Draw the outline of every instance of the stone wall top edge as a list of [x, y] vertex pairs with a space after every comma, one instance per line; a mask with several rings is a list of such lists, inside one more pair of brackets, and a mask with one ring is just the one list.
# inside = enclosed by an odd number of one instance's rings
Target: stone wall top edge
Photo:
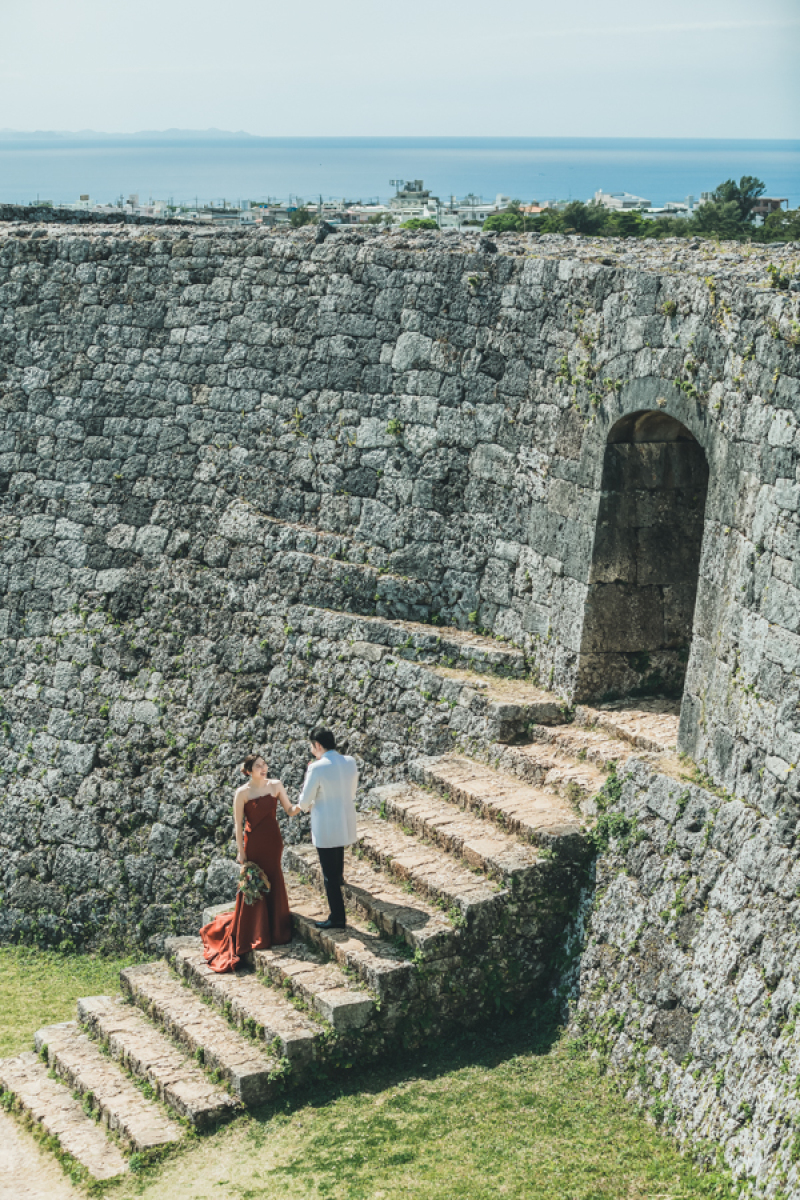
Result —
[[670, 238], [655, 240], [600, 238], [558, 234], [484, 234], [480, 231], [413, 232], [404, 230], [382, 231], [349, 227], [332, 233], [321, 247], [316, 245], [314, 229], [293, 230], [208, 228], [188, 223], [157, 224], [151, 220], [146, 224], [77, 223], [0, 221], [0, 246], [9, 238], [31, 243], [82, 240], [123, 243], [201, 241], [219, 247], [218, 253], [230, 253], [232, 245], [276, 245], [294, 249], [325, 263], [337, 249], [438, 253], [443, 257], [480, 255], [488, 265], [493, 259], [570, 261], [603, 270], [638, 270], [646, 274], [688, 275], [699, 280], [713, 276], [727, 282], [769, 290], [768, 264], [777, 262], [793, 276], [789, 292], [773, 291], [773, 298], [797, 299], [800, 292], [800, 242], [751, 244]]

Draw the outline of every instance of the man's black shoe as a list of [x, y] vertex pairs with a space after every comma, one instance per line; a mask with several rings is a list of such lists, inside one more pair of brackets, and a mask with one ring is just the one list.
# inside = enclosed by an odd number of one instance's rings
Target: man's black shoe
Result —
[[315, 927], [322, 930], [333, 929], [343, 929], [346, 927], [344, 923], [340, 924], [333, 922], [330, 917], [324, 921], [319, 921], [315, 922]]

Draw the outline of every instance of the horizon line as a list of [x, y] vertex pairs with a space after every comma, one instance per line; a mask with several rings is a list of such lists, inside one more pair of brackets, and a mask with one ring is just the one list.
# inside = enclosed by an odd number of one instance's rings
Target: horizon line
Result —
[[245, 138], [257, 140], [307, 140], [330, 141], [375, 140], [395, 141], [402, 140], [427, 141], [538, 141], [547, 140], [570, 141], [642, 141], [662, 142], [669, 141], [692, 142], [800, 142], [800, 134], [796, 137], [706, 136], [661, 135], [611, 134], [598, 135], [580, 134], [437, 134], [272, 134], [256, 134], [243, 130], [225, 130], [217, 127], [195, 128], [172, 127], [161, 129], [144, 129], [132, 131], [84, 129], [18, 129], [7, 127], [0, 128], [0, 135], [76, 137], [82, 136], [132, 138], [154, 136], [183, 135], [203, 136], [214, 135], [229, 138]]

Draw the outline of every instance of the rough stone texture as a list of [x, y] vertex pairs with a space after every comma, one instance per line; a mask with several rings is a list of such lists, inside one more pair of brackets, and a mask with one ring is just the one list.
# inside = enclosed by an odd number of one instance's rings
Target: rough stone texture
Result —
[[123, 989], [146, 1013], [208, 1067], [214, 1069], [243, 1103], [254, 1104], [265, 1100], [277, 1089], [272, 1079], [280, 1061], [275, 1053], [268, 1053], [263, 1043], [248, 1039], [230, 1026], [222, 1016], [183, 986], [163, 963], [126, 968], [120, 975]]
[[81, 1103], [58, 1080], [50, 1078], [47, 1067], [34, 1052], [26, 1052], [16, 1057], [0, 1061], [0, 1084], [4, 1091], [11, 1094], [21, 1109], [29, 1114], [49, 1134], [58, 1138], [61, 1148], [81, 1164], [95, 1179], [103, 1180], [114, 1178], [126, 1172], [127, 1164], [118, 1147], [107, 1140], [102, 1128], [84, 1110]]
[[113, 1060], [103, 1054], [97, 1044], [81, 1032], [76, 1022], [65, 1022], [39, 1029], [35, 1036], [36, 1051], [41, 1055], [46, 1053], [50, 1068], [74, 1090], [84, 1097], [85, 1104], [97, 1113], [104, 1123], [136, 1151], [144, 1151], [172, 1145], [183, 1138], [182, 1127], [166, 1115], [157, 1103], [143, 1094]]
[[[624, 789], [622, 805], [645, 804], [654, 900], [631, 846], [623, 875], [599, 898], [597, 934], [618, 948], [644, 907], [643, 993], [650, 1039], [677, 1111], [702, 1121], [755, 1171], [782, 1170], [789, 1149], [768, 1097], [783, 1101], [781, 1059], [769, 1025], [794, 981], [792, 925], [800, 752], [800, 520], [797, 247], [713, 248], [695, 243], [608, 243], [555, 236], [501, 238], [496, 254], [470, 236], [342, 233], [327, 237], [166, 229], [10, 225], [0, 227], [0, 621], [3, 704], [0, 756], [0, 937], [91, 943], [137, 940], [161, 949], [168, 934], [196, 929], [203, 906], [232, 896], [230, 796], [243, 753], [257, 745], [290, 787], [301, 781], [307, 728], [324, 716], [359, 760], [365, 785], [402, 781], [409, 759], [463, 749], [511, 776], [487, 801], [463, 775], [450, 780], [468, 809], [499, 813], [518, 784], [519, 830], [541, 837], [535, 809], [565, 795], [588, 808], [613, 752], [604, 735], [627, 722], [630, 742], [658, 754], [648, 716], [675, 730], [673, 713], [579, 710], [595, 729], [562, 727], [588, 673], [592, 698], [601, 693], [590, 590], [619, 559], [612, 523], [625, 519], [636, 565], [624, 611], [639, 640], [599, 648], [615, 657], [613, 686], [663, 687], [662, 653], [679, 660], [689, 643], [691, 577], [684, 550], [701, 551], [677, 745], [738, 799], [721, 804], [705, 850], [690, 822], [697, 790], [676, 817], [649, 764]], [[663, 417], [687, 429], [710, 468], [701, 535], [693, 489], [634, 487], [641, 462], [617, 471], [621, 432], [639, 426], [641, 412], [660, 418], [659, 471], [673, 455]], [[398, 1008], [412, 967], [362, 923], [343, 933], [313, 930], [319, 894], [300, 886], [294, 916], [307, 939]], [[230, 1045], [230, 1076], [266, 1095], [274, 1062], [242, 1039]], [[138, 977], [140, 996], [178, 1029], [185, 1014], [157, 970]], [[364, 913], [406, 936], [393, 882], [381, 908], [362, 887]], [[234, 1033], [204, 1004], [191, 1050]], [[731, 1093], [750, 1072], [760, 1091], [755, 1111], [733, 1130], [739, 1097]], [[305, 865], [307, 823], [283, 823], [289, 861]], [[595, 942], [589, 947], [582, 995], [602, 1030], [602, 995], [592, 999]], [[672, 1003], [673, 955], [692, 956], [692, 980]], [[680, 597], [654, 572], [661, 548], [680, 573]], [[633, 951], [602, 968], [620, 997]], [[710, 902], [699, 933], [689, 919], [692, 883]], [[647, 589], [659, 589], [661, 626], [648, 624]], [[787, 291], [769, 287], [770, 262], [793, 280]], [[688, 1045], [698, 1064], [689, 1070], [674, 1087]], [[715, 1061], [729, 1054], [716, 1098]], [[622, 1022], [637, 1019], [625, 992]]]
[[597, 866], [596, 890], [583, 917], [585, 940], [577, 933], [571, 948], [581, 952], [572, 997], [575, 1027], [627, 1078], [631, 1096], [681, 1137], [706, 1148], [712, 1158], [718, 1144], [736, 1174], [755, 1177], [759, 1194], [800, 1197], [797, 1127], [800, 1118], [798, 992], [800, 985], [800, 867], [787, 823], [765, 818], [754, 806], [655, 770], [632, 758], [625, 767], [621, 798], [613, 809], [623, 822]]
[[177, 1113], [199, 1128], [211, 1126], [236, 1112], [237, 1104], [229, 1094], [210, 1082], [199, 1067], [133, 1006], [119, 999], [99, 996], [80, 999], [78, 1003], [78, 1020], [101, 1040], [113, 1058], [139, 1078], [148, 1082], [161, 1100]]
[[265, 986], [256, 974], [251, 975], [242, 970], [235, 973], [216, 974], [206, 963], [200, 938], [185, 938], [168, 939], [167, 949], [171, 963], [180, 976], [190, 981], [192, 987], [224, 1013], [228, 1020], [244, 1030], [257, 1031], [256, 1035], [296, 1067], [310, 1062], [314, 1054], [314, 1045], [320, 1035], [320, 1026], [293, 1008], [277, 990]]
[[374, 1000], [332, 961], [324, 958], [302, 942], [295, 941], [288, 946], [256, 951], [254, 957], [256, 969], [267, 979], [306, 1004], [338, 1033], [345, 1035], [360, 1031], [368, 1027], [376, 1015]]
[[[794, 271], [794, 247], [712, 251], [696, 244], [614, 244], [556, 237], [505, 238], [487, 255], [474, 238], [341, 233], [316, 246], [311, 234], [9, 225], [0, 228], [0, 493], [4, 716], [2, 756], [2, 935], [59, 939], [136, 938], [158, 947], [166, 934], [190, 927], [203, 905], [228, 895], [232, 767], [257, 742], [291, 785], [301, 778], [305, 728], [324, 712], [345, 733], [368, 778], [398, 775], [409, 748], [440, 753], [448, 730], [440, 695], [387, 655], [449, 657], [429, 628], [392, 635], [341, 610], [482, 628], [511, 640], [523, 654], [504, 653], [508, 670], [528, 670], [567, 701], [576, 693], [608, 434], [622, 416], [645, 409], [672, 417], [695, 436], [710, 465], [697, 605], [681, 725], [681, 748], [706, 761], [713, 777], [766, 811], [795, 816], [798, 744], [798, 410], [795, 294], [768, 288], [767, 262]], [[504, 663], [497, 641], [480, 660], [492, 669]]]
[[[501, 771], [479, 764], [466, 756], [454, 755], [416, 760], [410, 764], [410, 772], [413, 778], [426, 785], [435, 787], [468, 811], [473, 811], [489, 821], [498, 822], [502, 828], [535, 844], [564, 853], [572, 844], [580, 842], [581, 824], [577, 816], [555, 791], [531, 787]], [[603, 778], [598, 772], [598, 781]]]
[[[514, 886], [512, 881], [536, 874], [540, 864], [540, 856], [535, 848], [506, 833], [496, 825], [444, 801], [441, 796], [406, 784], [392, 784], [375, 790], [373, 794], [385, 813], [404, 828], [411, 829], [424, 840], [443, 847], [469, 864], [471, 868], [486, 872], [489, 876], [502, 881], [505, 886]], [[361, 821], [358, 836], [362, 837], [363, 825]]]
[[36, 225], [54, 223], [60, 225], [143, 225], [194, 226], [194, 222], [173, 218], [156, 218], [144, 215], [122, 212], [95, 213], [87, 211], [45, 206], [33, 206], [9, 204], [0, 204], [0, 223], [12, 222], [24, 225], [26, 229], [18, 231], [20, 236], [31, 236], [38, 237], [43, 235], [41, 229], [30, 229], [31, 224]]

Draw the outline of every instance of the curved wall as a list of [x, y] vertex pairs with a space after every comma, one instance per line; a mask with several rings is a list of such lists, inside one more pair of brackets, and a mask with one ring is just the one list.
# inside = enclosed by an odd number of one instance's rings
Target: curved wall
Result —
[[418, 731], [395, 684], [365, 692], [363, 666], [304, 676], [297, 629], [325, 629], [333, 664], [347, 635], [322, 610], [483, 630], [524, 649], [528, 670], [567, 701], [574, 697], [608, 431], [623, 414], [642, 409], [662, 410], [688, 427], [706, 451], [710, 472], [696, 617], [681, 724], [682, 744], [719, 783], [793, 824], [799, 753], [800, 581], [798, 574], [798, 386], [795, 294], [768, 290], [765, 252], [734, 259], [683, 245], [607, 244], [562, 238], [504, 238], [496, 254], [475, 238], [339, 233], [317, 246], [311, 236], [172, 230], [80, 231], [14, 226], [0, 230], [0, 462], [4, 736], [0, 831], [7, 853], [3, 886], [57, 905], [79, 892], [89, 917], [132, 888], [149, 912], [171, 894], [198, 905], [213, 895], [209, 873], [225, 834], [231, 771], [243, 747], [258, 741], [292, 780], [301, 770], [303, 728], [322, 711], [335, 712], [360, 738], [368, 775], [399, 768]]

